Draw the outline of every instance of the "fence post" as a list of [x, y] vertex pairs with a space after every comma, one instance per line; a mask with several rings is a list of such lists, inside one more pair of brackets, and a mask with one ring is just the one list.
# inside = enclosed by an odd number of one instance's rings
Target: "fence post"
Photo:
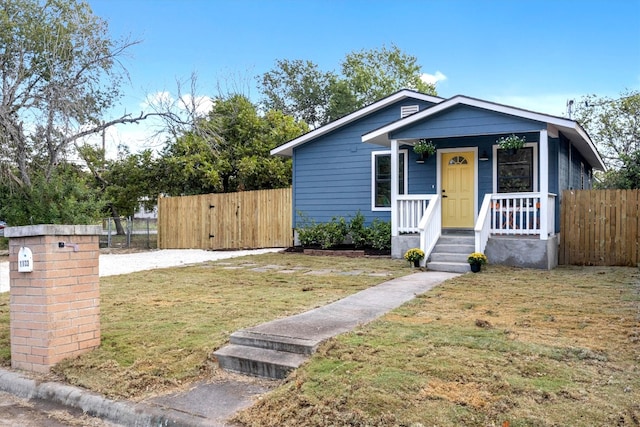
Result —
[[126, 218], [127, 222], [127, 248], [130, 248], [131, 246], [131, 238], [132, 230], [133, 226], [131, 217], [129, 216]]
[[107, 244], [107, 248], [111, 248], [112, 243], [111, 238], [111, 217], [108, 217], [108, 231]]

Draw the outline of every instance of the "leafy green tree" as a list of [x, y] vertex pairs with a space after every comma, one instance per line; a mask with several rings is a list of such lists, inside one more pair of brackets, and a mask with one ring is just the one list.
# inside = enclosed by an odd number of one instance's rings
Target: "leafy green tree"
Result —
[[171, 195], [202, 194], [212, 192], [228, 192], [286, 187], [291, 184], [291, 163], [289, 159], [270, 156], [270, 150], [283, 143], [300, 135], [308, 130], [307, 125], [278, 111], [268, 111], [265, 115], [260, 115], [257, 108], [243, 95], [233, 95], [225, 99], [218, 99], [207, 118], [198, 123], [196, 131], [186, 133], [167, 145], [159, 161], [163, 186], [163, 191]]
[[640, 189], [640, 151], [636, 151], [628, 155], [623, 153], [621, 156], [622, 166], [618, 169], [610, 169], [599, 175], [595, 187], [602, 189]]
[[597, 176], [596, 186], [600, 188], [640, 188], [640, 183], [638, 179], [638, 156], [640, 152], [640, 91], [625, 91], [616, 99], [591, 95], [584, 97], [577, 103], [575, 111], [575, 118], [585, 128], [601, 154], [608, 171]]
[[203, 194], [223, 191], [219, 174], [215, 167], [215, 150], [206, 139], [193, 132], [189, 132], [173, 141], [168, 143], [158, 161], [158, 181], [162, 192], [172, 196]]
[[356, 102], [352, 110], [360, 108], [404, 88], [411, 89], [424, 93], [436, 95], [436, 91], [434, 86], [425, 82], [421, 79], [422, 72], [416, 57], [403, 53], [397, 46], [393, 45], [389, 48], [385, 46], [379, 49], [365, 50], [348, 54], [342, 64], [342, 74], [351, 92], [355, 97]]
[[[71, 0], [0, 0], [0, 185], [6, 187], [12, 195], [23, 194], [25, 203], [24, 211], [32, 211], [35, 207], [27, 205], [33, 197], [44, 203], [51, 202], [51, 214], [6, 217], [12, 224], [29, 223], [37, 218], [46, 218], [50, 222], [64, 222], [81, 218], [84, 214], [76, 217], [60, 210], [56, 200], [45, 195], [52, 190], [55, 195], [63, 183], [58, 180], [69, 176], [69, 165], [64, 165], [77, 142], [114, 124], [138, 122], [147, 116], [141, 114], [138, 118], [127, 115], [105, 122], [101, 115], [119, 99], [121, 82], [126, 73], [119, 60], [128, 47], [136, 43], [128, 40], [114, 41], [109, 37], [107, 23], [93, 14], [86, 2]], [[83, 202], [92, 203], [93, 198], [80, 187], [84, 181], [76, 182], [77, 198], [84, 194], [88, 199], [70, 198], [67, 203], [69, 211], [86, 212]], [[78, 204], [78, 210], [69, 205], [71, 201]], [[46, 204], [41, 209], [48, 209]]]
[[0, 185], [0, 218], [4, 219], [11, 225], [46, 224], [56, 223], [73, 224], [80, 224], [93, 223], [100, 215], [104, 202], [98, 193], [91, 190], [90, 186], [91, 176], [77, 167], [67, 163], [62, 163], [52, 168], [48, 177], [45, 177], [42, 171], [29, 172], [32, 182], [32, 186], [14, 186]]
[[296, 60], [277, 60], [275, 68], [263, 75], [259, 83], [264, 97], [263, 102], [265, 109], [278, 110], [299, 120], [310, 124], [325, 123], [329, 120], [327, 106], [331, 99], [331, 88], [338, 76], [331, 72], [323, 72], [319, 70], [318, 66], [310, 61]]
[[385, 46], [379, 49], [365, 50], [348, 54], [342, 62], [340, 75], [332, 71], [322, 72], [314, 62], [298, 60], [278, 60], [274, 69], [262, 75], [259, 87], [264, 98], [263, 103], [266, 108], [275, 109], [302, 120], [315, 127], [325, 124], [404, 88], [412, 89], [429, 94], [436, 94], [435, 87], [421, 80], [422, 72], [416, 58], [403, 52], [393, 44], [389, 49]]
[[147, 150], [134, 154], [130, 154], [127, 149], [122, 149], [116, 160], [104, 160], [104, 152], [90, 145], [86, 145], [77, 149], [85, 161], [94, 178], [93, 187], [95, 192], [102, 195], [103, 205], [103, 213], [107, 213], [115, 219], [118, 234], [125, 234], [119, 220], [120, 216], [133, 216], [140, 206], [150, 209], [154, 208], [159, 193], [158, 180], [159, 171], [157, 162], [151, 150]]

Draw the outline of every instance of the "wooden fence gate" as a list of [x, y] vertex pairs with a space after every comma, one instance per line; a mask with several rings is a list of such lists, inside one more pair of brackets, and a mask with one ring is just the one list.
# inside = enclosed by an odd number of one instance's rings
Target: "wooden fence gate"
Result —
[[559, 264], [613, 266], [637, 266], [640, 262], [640, 190], [565, 190], [562, 196], [561, 219], [561, 240], [559, 256]]
[[175, 197], [163, 197], [158, 199], [158, 249], [185, 249], [189, 248], [208, 249], [236, 249], [278, 247], [289, 247], [293, 244], [292, 225], [292, 193], [290, 188], [281, 189]]

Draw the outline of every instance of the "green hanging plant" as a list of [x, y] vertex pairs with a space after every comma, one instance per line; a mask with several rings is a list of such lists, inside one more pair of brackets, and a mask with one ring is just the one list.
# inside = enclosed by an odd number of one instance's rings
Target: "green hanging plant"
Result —
[[505, 137], [500, 138], [496, 141], [500, 148], [503, 149], [516, 150], [521, 148], [525, 145], [526, 137], [520, 137], [513, 134], [510, 135]]
[[413, 150], [416, 154], [429, 156], [436, 153], [436, 147], [432, 141], [428, 141], [425, 139], [421, 139], [414, 145]]

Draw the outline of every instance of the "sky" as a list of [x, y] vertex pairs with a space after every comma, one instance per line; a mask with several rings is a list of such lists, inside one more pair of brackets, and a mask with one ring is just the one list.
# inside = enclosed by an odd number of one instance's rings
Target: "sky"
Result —
[[[215, 96], [222, 92], [241, 92], [257, 102], [260, 96], [256, 77], [274, 68], [277, 60], [310, 60], [322, 70], [340, 72], [340, 63], [348, 53], [396, 45], [405, 53], [415, 57], [426, 77], [435, 82], [438, 95], [445, 98], [460, 94], [559, 116], [565, 116], [567, 101], [591, 94], [616, 98], [625, 90], [640, 90], [640, 0], [268, 0], [86, 0], [96, 15], [107, 21], [112, 39], [130, 38], [141, 42], [131, 47], [122, 62], [129, 74], [129, 80], [123, 87], [125, 94], [120, 104], [109, 113], [111, 118], [129, 112], [149, 111], [145, 99], [167, 92], [177, 97], [177, 80], [186, 83], [193, 73], [197, 74], [199, 92], [194, 96]], [[155, 144], [149, 139], [154, 132], [152, 123], [120, 126], [107, 133], [107, 149], [113, 153], [119, 143], [128, 145], [132, 152]]]

